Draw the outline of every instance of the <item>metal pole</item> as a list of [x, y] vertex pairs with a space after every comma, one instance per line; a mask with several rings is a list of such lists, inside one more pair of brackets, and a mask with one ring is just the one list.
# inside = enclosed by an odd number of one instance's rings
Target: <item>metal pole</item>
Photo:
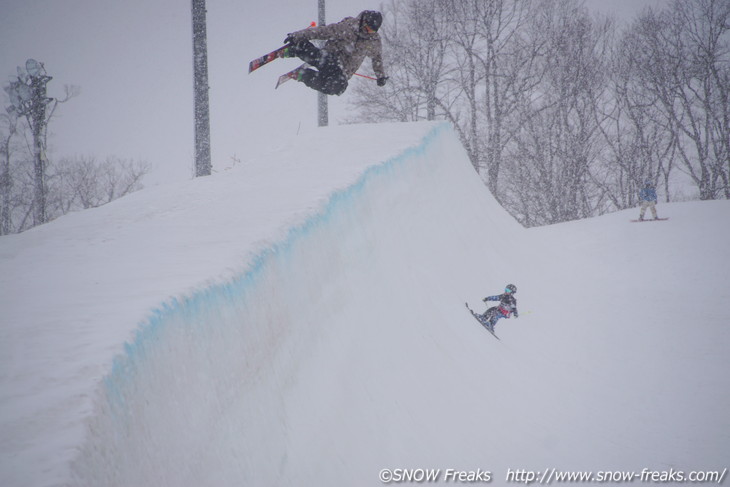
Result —
[[206, 11], [205, 0], [192, 0], [193, 48], [194, 80], [195, 154], [195, 177], [210, 175], [212, 168], [210, 149], [210, 131], [209, 112], [207, 50]]
[[[327, 95], [318, 92], [318, 126], [328, 126], [328, 102]], [[326, 25], [325, 14], [325, 0], [318, 0], [318, 25], [322, 26]]]
[[35, 193], [35, 224], [39, 225], [47, 221], [47, 215], [46, 211], [47, 201], [46, 195], [47, 191], [45, 182], [46, 170], [43, 136], [46, 120], [46, 86], [47, 80], [51, 78], [42, 75], [38, 76], [31, 76], [31, 85], [33, 92], [32, 106], [29, 118], [32, 121], [31, 126], [33, 137], [33, 142]]

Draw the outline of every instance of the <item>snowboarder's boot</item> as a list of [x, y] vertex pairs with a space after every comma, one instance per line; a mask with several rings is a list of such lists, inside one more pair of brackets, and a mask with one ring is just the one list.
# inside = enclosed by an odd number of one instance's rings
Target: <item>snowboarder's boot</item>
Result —
[[280, 76], [277, 83], [275, 88], [277, 88], [283, 83], [291, 79], [298, 81], [304, 81], [308, 73], [313, 70], [308, 69], [308, 65], [305, 63], [291, 71]]
[[283, 58], [289, 58], [296, 57], [295, 49], [293, 45], [291, 44], [287, 44], [283, 49], [279, 51], [279, 53], [278, 57]]

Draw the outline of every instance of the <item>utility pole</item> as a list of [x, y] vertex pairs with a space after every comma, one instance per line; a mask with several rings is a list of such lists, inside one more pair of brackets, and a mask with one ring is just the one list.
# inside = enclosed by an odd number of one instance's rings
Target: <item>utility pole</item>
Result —
[[[328, 102], [327, 95], [318, 92], [318, 126], [328, 126]], [[318, 0], [318, 26], [322, 26], [326, 25], [325, 14], [325, 0]]]
[[11, 117], [25, 116], [33, 136], [34, 184], [34, 224], [39, 225], [47, 221], [47, 203], [46, 170], [45, 139], [47, 123], [46, 111], [47, 105], [54, 100], [47, 97], [46, 85], [53, 78], [47, 74], [43, 64], [33, 59], [28, 59], [24, 70], [19, 67], [17, 81], [11, 82], [9, 86], [5, 88], [9, 95], [12, 106], [7, 109]]
[[207, 53], [206, 10], [205, 0], [192, 0], [193, 50], [194, 78], [195, 156], [195, 177], [210, 175], [212, 170], [210, 144], [209, 96]]

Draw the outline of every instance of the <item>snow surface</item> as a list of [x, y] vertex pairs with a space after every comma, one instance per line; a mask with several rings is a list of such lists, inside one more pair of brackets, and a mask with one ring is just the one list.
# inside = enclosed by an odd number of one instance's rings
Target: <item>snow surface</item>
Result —
[[[488, 193], [448, 124], [420, 123], [330, 127], [301, 134], [266, 157], [213, 176], [139, 192], [100, 208], [72, 214], [24, 233], [0, 238], [0, 484], [11, 486], [381, 485], [377, 473], [384, 468], [447, 468], [493, 471], [494, 485], [503, 485], [507, 469], [625, 470], [724, 469], [730, 450], [730, 331], [730, 232], [730, 201], [663, 204], [657, 208], [667, 222], [629, 223], [639, 210], [624, 211], [594, 219], [525, 230], [515, 223]], [[520, 318], [500, 321], [496, 341], [464, 310], [464, 301], [483, 311], [482, 296], [500, 293], [508, 281], [517, 284]]]

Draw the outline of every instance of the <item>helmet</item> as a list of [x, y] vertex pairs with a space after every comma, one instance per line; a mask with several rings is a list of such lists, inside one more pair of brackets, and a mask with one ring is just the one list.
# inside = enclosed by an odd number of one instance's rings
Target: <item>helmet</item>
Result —
[[517, 289], [515, 285], [513, 284], [508, 284], [505, 289], [505, 292], [510, 293], [516, 293]]
[[365, 24], [374, 31], [377, 31], [382, 24], [382, 14], [377, 11], [365, 10], [360, 15], [360, 28], [362, 29]]

